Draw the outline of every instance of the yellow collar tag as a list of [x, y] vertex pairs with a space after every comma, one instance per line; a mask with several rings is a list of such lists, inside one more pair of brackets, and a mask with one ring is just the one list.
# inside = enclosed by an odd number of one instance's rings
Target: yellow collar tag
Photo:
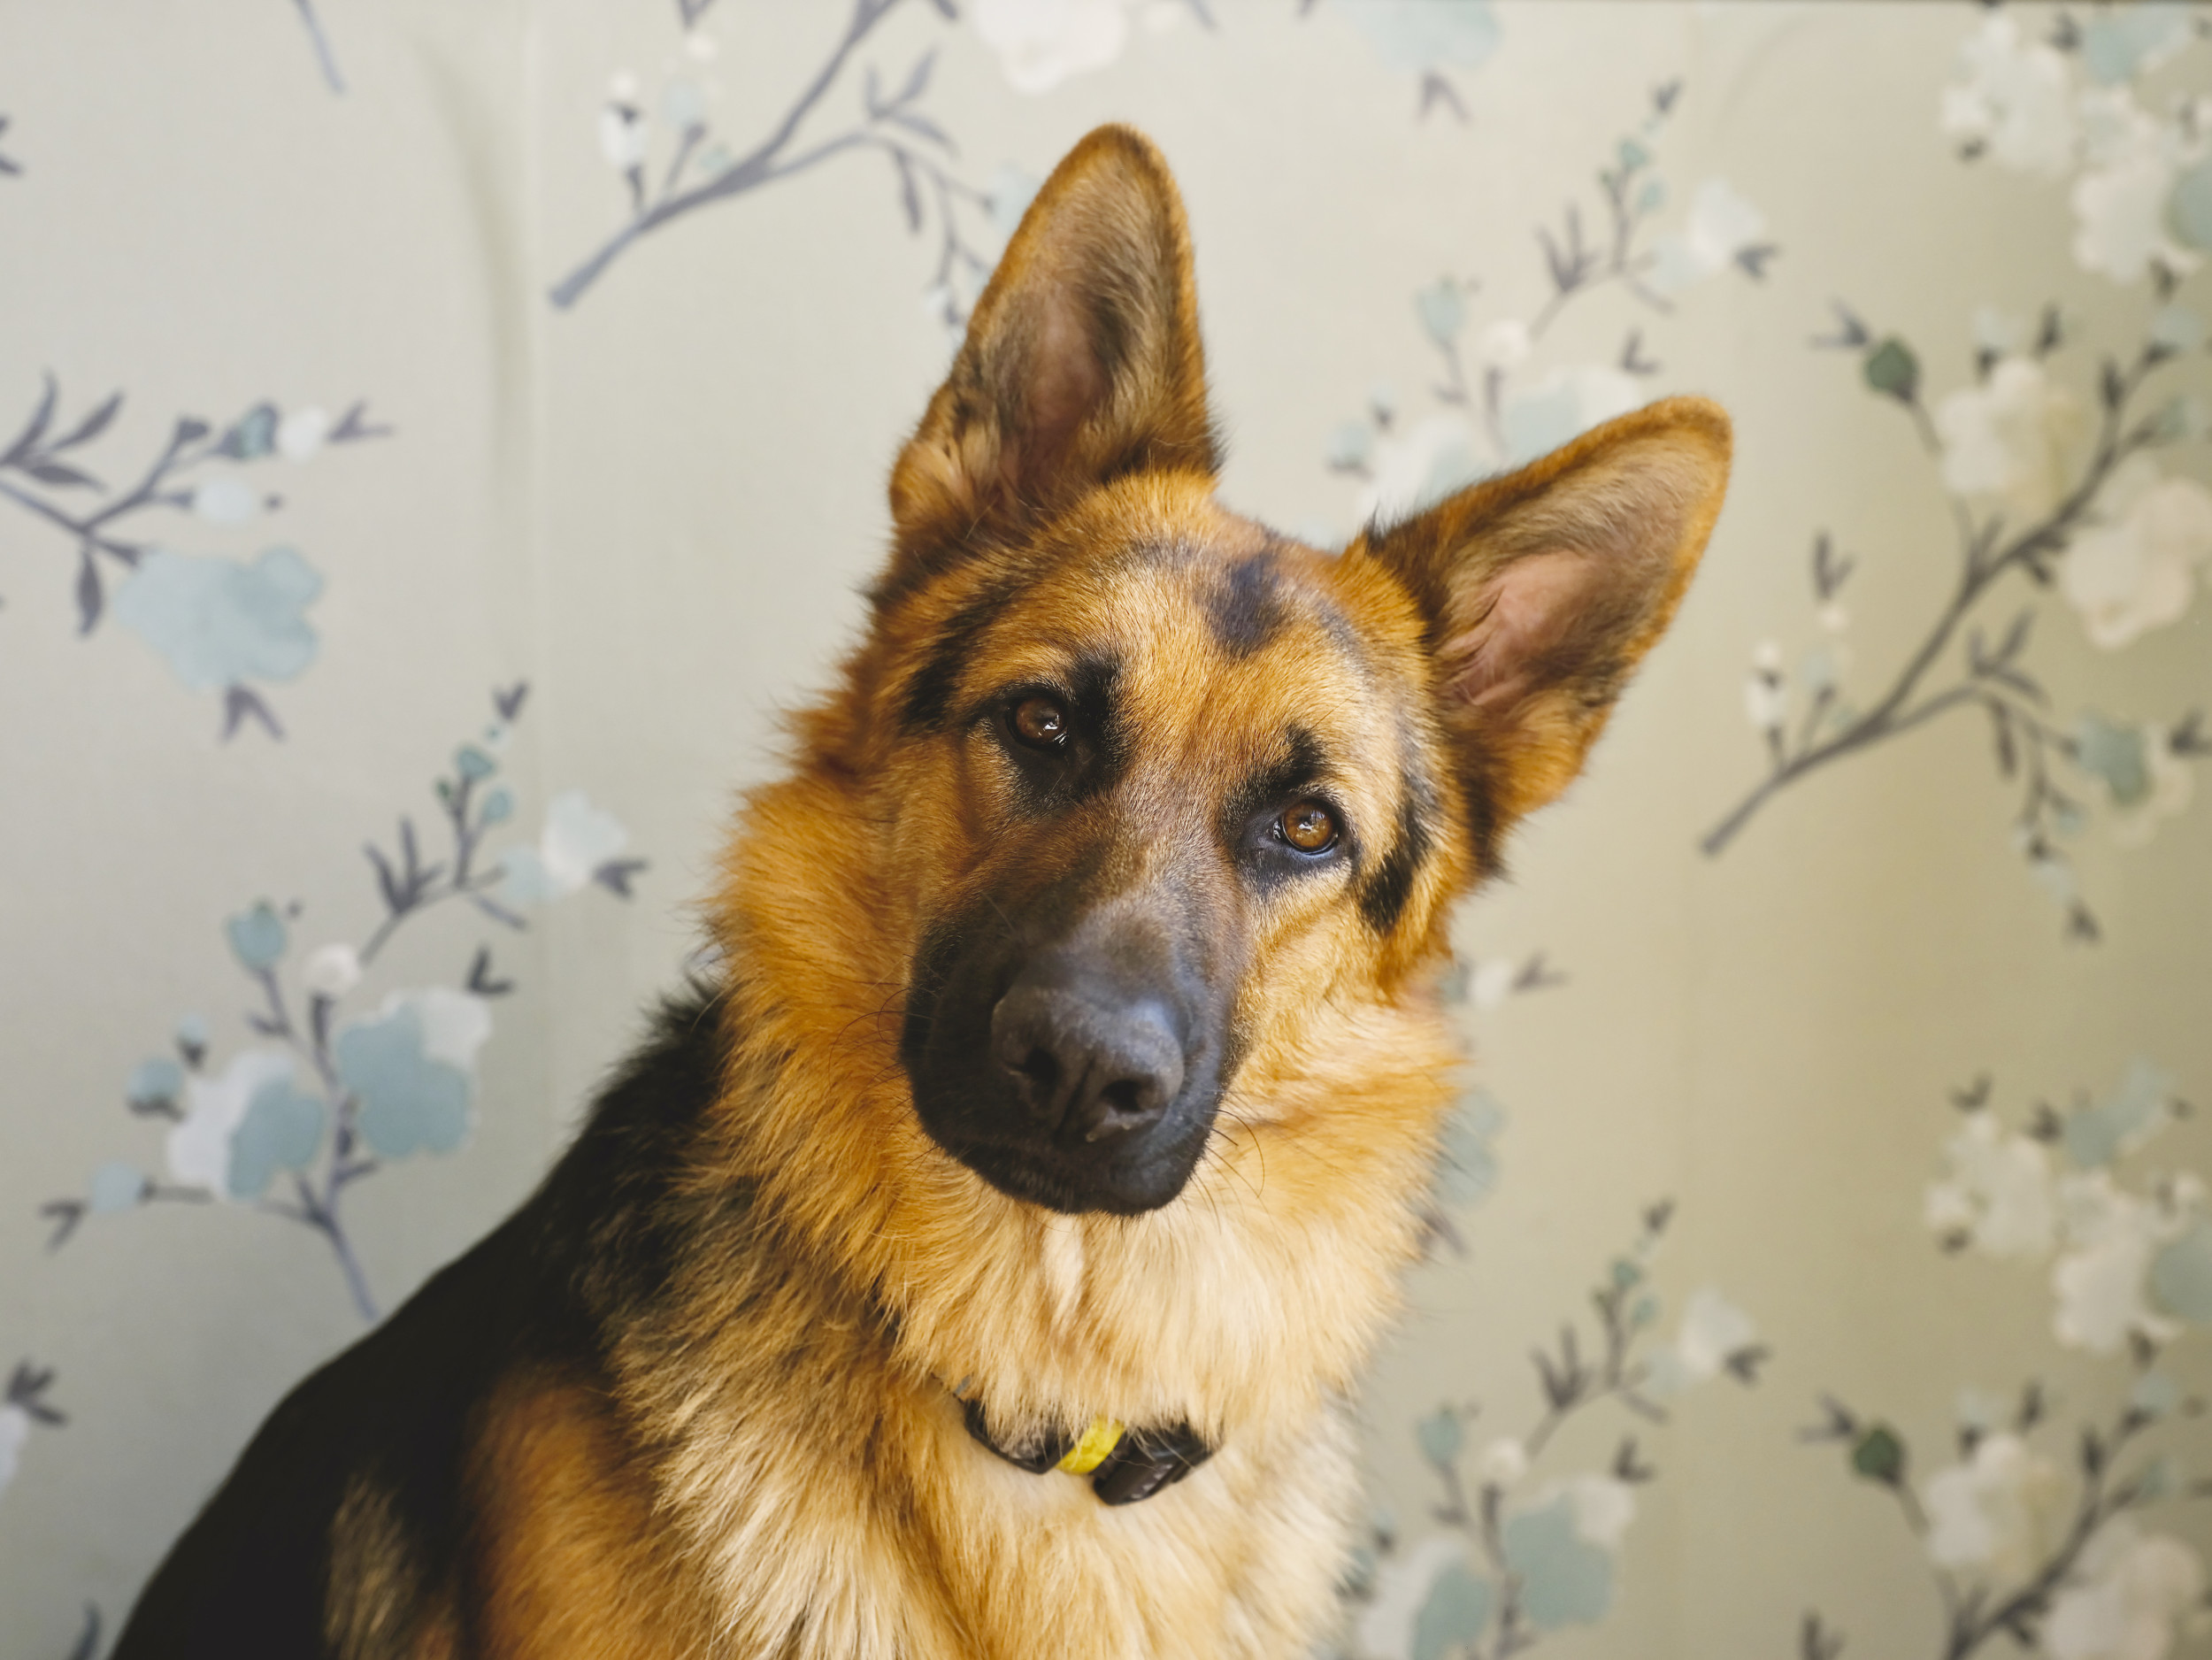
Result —
[[1069, 1473], [1085, 1475], [1091, 1473], [1113, 1452], [1125, 1433], [1123, 1425], [1102, 1416], [1094, 1420], [1073, 1447], [1057, 1464], [1057, 1468]]

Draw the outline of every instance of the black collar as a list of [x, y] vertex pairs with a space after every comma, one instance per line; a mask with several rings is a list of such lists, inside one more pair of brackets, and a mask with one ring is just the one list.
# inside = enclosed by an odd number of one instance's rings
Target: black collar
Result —
[[1089, 1476], [1096, 1496], [1110, 1506], [1144, 1501], [1182, 1478], [1212, 1455], [1214, 1449], [1185, 1423], [1168, 1428], [1126, 1429], [1110, 1420], [1098, 1419], [1079, 1439], [1058, 1429], [1028, 1442], [1009, 1445], [992, 1436], [979, 1399], [963, 1396], [965, 1426], [972, 1437], [994, 1454], [1033, 1474], [1056, 1469]]

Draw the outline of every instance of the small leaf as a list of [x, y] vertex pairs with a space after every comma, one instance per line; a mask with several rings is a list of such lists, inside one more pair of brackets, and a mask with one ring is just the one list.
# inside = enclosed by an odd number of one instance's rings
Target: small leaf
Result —
[[227, 940], [237, 959], [250, 972], [259, 974], [272, 969], [283, 956], [288, 944], [288, 931], [274, 908], [263, 900], [248, 911], [228, 918], [225, 925]]
[[38, 1215], [54, 1219], [55, 1226], [47, 1241], [47, 1249], [50, 1251], [58, 1249], [73, 1234], [89, 1208], [84, 1202], [73, 1198], [47, 1202], [39, 1207]]
[[488, 946], [480, 946], [472, 960], [466, 980], [467, 990], [480, 996], [491, 997], [507, 995], [514, 989], [514, 981], [495, 977], [491, 971], [491, 954]]
[[1540, 227], [1537, 234], [1545, 258], [1548, 273], [1555, 288], [1562, 292], [1571, 289], [1575, 281], [1564, 256], [1551, 237], [1548, 230]]
[[526, 698], [529, 689], [528, 681], [518, 681], [512, 687], [503, 689], [495, 688], [492, 694], [495, 710], [503, 719], [511, 722], [518, 718]]
[[1780, 251], [1778, 244], [1765, 243], [1739, 249], [1734, 257], [1736, 265], [1755, 281], [1763, 281], [1766, 275], [1766, 266]]
[[1841, 1634], [1826, 1628], [1818, 1612], [1809, 1611], [1804, 1616], [1800, 1636], [1800, 1660], [1838, 1660], [1844, 1649], [1844, 1640]]
[[104, 610], [104, 588], [88, 544], [81, 552], [79, 571], [74, 587], [79, 617], [79, 634], [88, 635], [99, 622]]
[[265, 400], [249, 410], [224, 433], [213, 450], [215, 454], [228, 458], [250, 461], [267, 456], [274, 450], [279, 413], [273, 404]]
[[600, 865], [593, 872], [593, 880], [626, 900], [633, 896], [632, 881], [634, 877], [648, 867], [647, 860], [640, 858], [626, 859], [610, 859]]
[[48, 447], [50, 453], [70, 449], [94, 440], [104, 432], [119, 411], [125, 395], [119, 389], [99, 404], [73, 428]]
[[1858, 350], [1866, 346], [1871, 340], [1870, 333], [1864, 324], [1839, 301], [1831, 301], [1837, 319], [1837, 333], [1832, 336], [1816, 336], [1811, 343], [1817, 348]]
[[227, 741], [233, 737], [248, 716], [257, 719], [271, 737], [280, 741], [285, 736], [281, 726], [265, 701], [252, 689], [239, 682], [227, 688], [222, 738]]
[[1894, 1487], [1902, 1487], [1908, 1459], [1907, 1445], [1889, 1426], [1877, 1424], [1864, 1430], [1852, 1448], [1849, 1462], [1854, 1473], [1866, 1479]]
[[2107, 357], [2101, 366], [2100, 394], [2105, 410], [2117, 411], [2126, 398], [2125, 376], [2116, 360]]
[[885, 119], [927, 141], [937, 144], [949, 152], [956, 152], [956, 147], [950, 137], [929, 118], [916, 111], [895, 110], [887, 112]]
[[1448, 1468], [1453, 1465], [1463, 1446], [1463, 1426], [1456, 1411], [1448, 1404], [1438, 1408], [1436, 1412], [1420, 1420], [1416, 1426], [1416, 1440], [1424, 1457], [1439, 1468]]
[[358, 441], [391, 435], [394, 430], [389, 425], [373, 424], [367, 419], [365, 400], [357, 400], [344, 413], [328, 434], [326, 442], [333, 443]]
[[1440, 104], [1463, 126], [1468, 119], [1468, 113], [1463, 99], [1449, 80], [1433, 69], [1425, 73], [1420, 87], [1417, 119], [1425, 119], [1433, 108]]
[[1823, 1395], [1820, 1403], [1824, 1416], [1823, 1423], [1798, 1432], [1798, 1440], [1809, 1443], [1836, 1441], [1855, 1441], [1859, 1433], [1859, 1425], [1855, 1414], [1833, 1396]]
[[895, 149], [890, 151], [899, 185], [902, 206], [910, 234], [920, 232], [923, 222], [922, 209], [913, 165], [903, 150]]
[[96, 490], [104, 488], [93, 476], [69, 464], [50, 458], [42, 458], [25, 464], [23, 470], [38, 481], [58, 488], [89, 488]]
[[904, 104], [921, 96], [926, 89], [933, 73], [936, 50], [933, 47], [918, 60], [892, 101], [894, 107]]
[[1759, 1380], [1759, 1370], [1772, 1356], [1771, 1347], [1762, 1344], [1752, 1344], [1730, 1353], [1724, 1360], [1724, 1367], [1735, 1379], [1747, 1386], [1755, 1386]]
[[1655, 1479], [1658, 1472], [1641, 1459], [1636, 1439], [1632, 1435], [1624, 1438], [1617, 1449], [1610, 1470], [1615, 1479], [1630, 1485], [1640, 1485]]
[[1908, 344], [1900, 337], [1893, 335], [1884, 340], [1866, 355], [1863, 371], [1866, 384], [1872, 389], [1909, 404], [1916, 401], [1920, 373], [1917, 359]]
[[102, 1632], [101, 1616], [96, 1606], [88, 1602], [84, 1610], [84, 1622], [76, 1643], [70, 1651], [67, 1660], [95, 1660], [99, 1652]]
[[173, 426], [171, 442], [173, 449], [180, 449], [206, 436], [211, 429], [207, 422], [196, 417], [180, 416]]
[[42, 396], [22, 434], [12, 449], [11, 455], [30, 454], [36, 451], [54, 413], [58, 397], [58, 385], [50, 371], [43, 374]]

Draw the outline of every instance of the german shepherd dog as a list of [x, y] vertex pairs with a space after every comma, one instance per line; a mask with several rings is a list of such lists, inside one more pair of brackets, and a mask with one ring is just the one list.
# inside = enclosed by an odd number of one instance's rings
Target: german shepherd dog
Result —
[[744, 803], [710, 911], [723, 957], [713, 984], [668, 1007], [534, 1199], [280, 1406], [142, 1595], [117, 1656], [964, 1660], [976, 1656], [1300, 1656], [1327, 1627], [1357, 1487], [1349, 1401], [1411, 1257], [1457, 1058], [1434, 985], [1450, 903], [1495, 867], [1506, 831], [1569, 784], [1629, 673], [1675, 611], [1720, 506], [1731, 445], [1725, 416], [1700, 399], [1663, 401], [1327, 557], [1220, 506], [1187, 236], [1174, 183], [1147, 140], [1106, 127], [1065, 158], [1027, 213], [889, 482], [895, 534], [864, 635], [830, 695], [795, 719], [792, 770]]

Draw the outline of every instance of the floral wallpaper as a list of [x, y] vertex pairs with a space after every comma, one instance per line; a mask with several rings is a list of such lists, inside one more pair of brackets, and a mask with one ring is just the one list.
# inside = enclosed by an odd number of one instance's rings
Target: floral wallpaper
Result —
[[2212, 1651], [2212, 1203], [2208, 1204], [2212, 843], [2195, 786], [2212, 742], [2204, 569], [2212, 560], [2212, 19], [2179, 4], [1549, 7], [1509, 0], [516, 1], [496, 7], [225, 0], [222, 27], [151, 12], [119, 35], [56, 7], [0, 15], [0, 215], [27, 255], [0, 275], [13, 327], [0, 345], [0, 1652], [95, 1660], [150, 1569], [273, 1402], [526, 1194], [657, 992], [701, 948], [694, 914], [736, 791], [774, 769], [776, 711], [824, 680], [883, 541], [882, 475], [1040, 180], [1083, 130], [1124, 119], [1157, 137], [1188, 196], [1232, 502], [1325, 548], [1673, 390], [1716, 395], [1738, 419], [1739, 470], [1704, 574], [1582, 782], [1512, 849], [1509, 877], [1466, 907], [1444, 992], [1473, 1052], [1429, 1204], [1428, 1256], [1362, 1406], [1371, 1502], [1322, 1655], [1349, 1660], [1503, 1660], [1509, 1655], [2152, 1660]]

